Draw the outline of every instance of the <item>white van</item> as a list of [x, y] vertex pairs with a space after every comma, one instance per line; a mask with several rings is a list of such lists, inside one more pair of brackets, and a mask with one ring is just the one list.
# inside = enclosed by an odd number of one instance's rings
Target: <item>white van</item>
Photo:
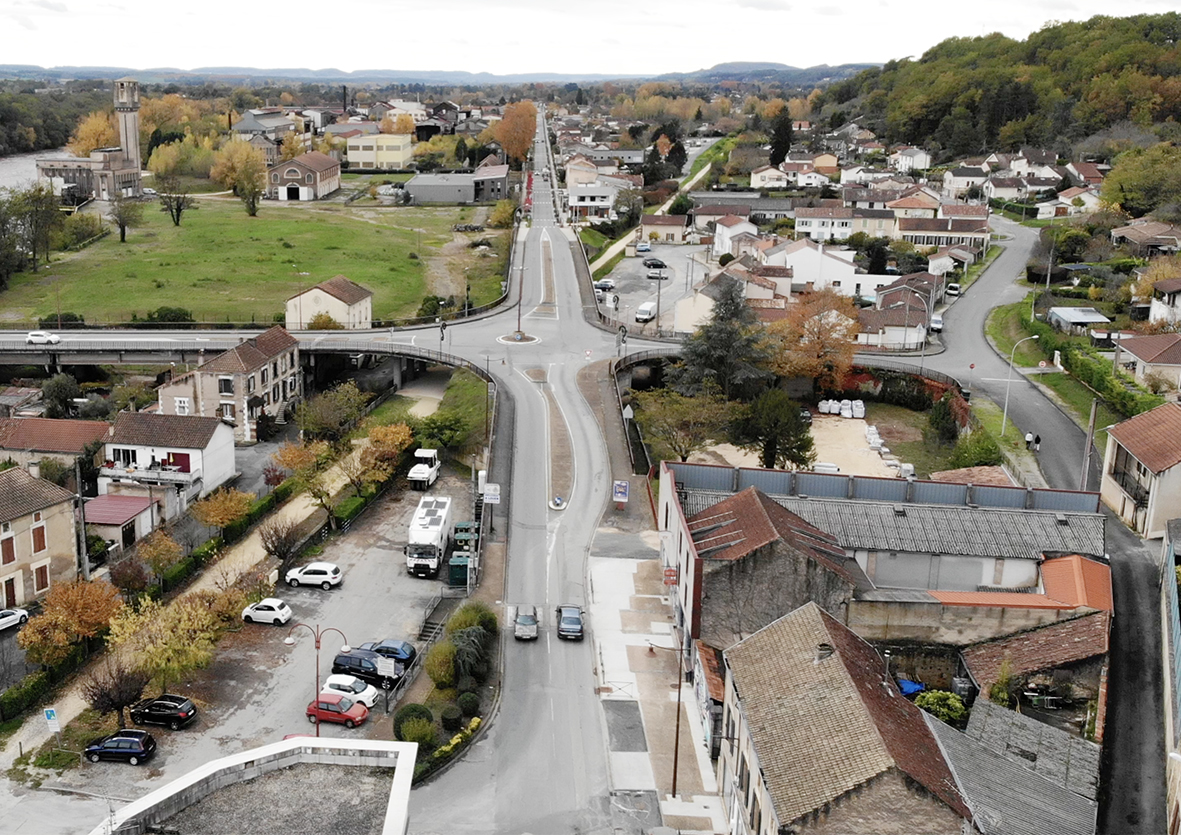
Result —
[[656, 318], [656, 302], [647, 302], [640, 305], [637, 309], [634, 318], [637, 323], [646, 323]]
[[930, 330], [934, 333], [941, 333], [943, 330], [943, 318], [942, 314], [936, 313], [932, 315], [930, 322]]

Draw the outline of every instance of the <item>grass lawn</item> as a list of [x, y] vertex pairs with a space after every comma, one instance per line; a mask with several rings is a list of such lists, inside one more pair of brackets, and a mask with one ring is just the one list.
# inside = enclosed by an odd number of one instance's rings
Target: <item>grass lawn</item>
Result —
[[622, 251], [615, 255], [599, 268], [594, 270], [592, 278], [596, 281], [609, 275], [617, 265], [623, 258], [625, 253]]
[[366, 418], [366, 423], [373, 425], [388, 425], [405, 422], [409, 419], [409, 411], [416, 401], [400, 395], [393, 395], [370, 413]]
[[[933, 473], [951, 468], [949, 461], [955, 445], [942, 445], [927, 439], [925, 432], [929, 427], [927, 412], [916, 412], [896, 405], [873, 402], [866, 402], [866, 422], [877, 426], [892, 454], [896, 455], [900, 461], [913, 464], [918, 478], [926, 478]], [[908, 440], [897, 440], [905, 436]]]
[[709, 163], [726, 161], [737, 140], [737, 136], [730, 136], [721, 139], [708, 148], [694, 160], [689, 172], [682, 179], [683, 183], [697, 173]]
[[579, 231], [579, 237], [581, 241], [589, 246], [600, 249], [604, 248], [610, 241], [606, 236], [594, 229], [586, 226]]
[[[339, 205], [289, 206], [264, 203], [257, 218], [247, 217], [239, 201], [204, 200], [175, 227], [163, 212], [146, 211], [143, 226], [130, 230], [125, 245], [113, 234], [75, 255], [61, 256], [38, 274], [18, 273], [3, 296], [5, 319], [29, 321], [59, 309], [83, 314], [91, 322], [127, 322], [165, 304], [189, 309], [197, 320], [270, 323], [292, 294], [340, 273], [374, 291], [374, 319], [413, 316], [427, 290], [424, 259], [410, 259], [411, 251], [428, 258], [452, 238], [451, 225], [471, 219], [473, 208], [401, 208], [355, 210]], [[499, 264], [473, 257], [472, 296], [476, 304], [499, 296]]]
[[1001, 427], [1004, 417], [1002, 407], [983, 397], [973, 397], [971, 403], [972, 411], [984, 429], [1001, 448], [1007, 460], [1014, 463], [1019, 470], [1037, 471], [1038, 467], [1036, 456], [1025, 448], [1024, 439], [1024, 432], [1013, 424], [1012, 419], [1007, 422], [1004, 439], [1001, 435]]
[[[1064, 373], [1050, 373], [1036, 376], [1036, 381], [1052, 389], [1066, 405], [1074, 420], [1085, 429], [1088, 425], [1092, 400], [1096, 397], [1093, 391], [1074, 377]], [[1100, 399], [1096, 420], [1095, 442], [1098, 449], [1103, 451], [1106, 447], [1107, 434], [1104, 430], [1106, 426], [1121, 422], [1124, 418], [1108, 406], [1104, 401]]]
[[90, 741], [119, 729], [117, 714], [109, 714], [105, 717], [88, 708], [62, 728], [62, 742], [60, 746], [56, 737], [52, 738], [35, 751], [27, 751], [15, 761], [7, 775], [12, 779], [30, 779], [26, 769], [28, 765], [57, 771], [59, 775], [66, 770], [81, 766], [81, 752]]
[[[1008, 305], [997, 307], [990, 314], [986, 322], [986, 332], [1005, 357], [1010, 356], [1017, 342], [1029, 336], [1022, 323], [1020, 317], [1028, 306], [1028, 302], [1023, 301]], [[1022, 343], [1014, 357], [1014, 365], [1020, 367], [1033, 367], [1046, 358], [1035, 339]]]

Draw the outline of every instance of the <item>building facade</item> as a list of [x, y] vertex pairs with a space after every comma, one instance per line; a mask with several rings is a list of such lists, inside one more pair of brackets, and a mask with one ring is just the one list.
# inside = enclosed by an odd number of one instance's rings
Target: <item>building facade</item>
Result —
[[20, 606], [44, 596], [54, 583], [72, 581], [77, 576], [78, 556], [74, 514], [74, 495], [51, 482], [35, 477], [21, 468], [11, 468], [0, 473], [0, 604], [6, 607]]
[[340, 175], [341, 167], [338, 161], [322, 153], [314, 151], [270, 167], [268, 171], [267, 197], [282, 201], [309, 201], [323, 198], [339, 190], [341, 181]]

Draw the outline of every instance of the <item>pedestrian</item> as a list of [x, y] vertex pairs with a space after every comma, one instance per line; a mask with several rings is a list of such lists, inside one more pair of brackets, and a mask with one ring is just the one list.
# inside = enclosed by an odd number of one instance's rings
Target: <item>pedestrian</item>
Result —
[[1034, 440], [1034, 450], [1039, 452], [1040, 448], [1040, 444], [1041, 440], [1040, 435], [1035, 435]]
[[1034, 436], [1031, 432], [1027, 432], [1024, 439], [1025, 441], [1027, 450], [1031, 449], [1034, 440]]

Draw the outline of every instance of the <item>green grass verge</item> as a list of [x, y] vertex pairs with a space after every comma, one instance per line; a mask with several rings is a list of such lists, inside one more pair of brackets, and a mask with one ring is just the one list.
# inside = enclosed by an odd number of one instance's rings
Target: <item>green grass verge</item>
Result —
[[927, 412], [916, 412], [897, 405], [873, 402], [866, 402], [866, 421], [889, 434], [889, 427], [909, 428], [924, 433], [921, 439], [913, 441], [888, 441], [887, 445], [892, 453], [904, 462], [914, 464], [917, 477], [926, 478], [931, 473], [949, 469], [954, 445], [944, 445], [927, 439], [928, 417]]
[[467, 369], [458, 369], [451, 377], [439, 406], [439, 411], [455, 414], [461, 417], [468, 428], [467, 436], [459, 448], [470, 450], [486, 444], [485, 428], [488, 405], [486, 383]]
[[[986, 333], [1005, 357], [1010, 356], [1017, 342], [1029, 336], [1020, 319], [1022, 313], [1028, 306], [1028, 300], [993, 308], [987, 319], [985, 327]], [[1038, 346], [1036, 340], [1030, 340], [1021, 344], [1013, 358], [1014, 366], [1023, 367], [1036, 367], [1038, 362], [1044, 360], [1045, 356]]]
[[409, 421], [409, 411], [416, 401], [410, 398], [399, 395], [393, 395], [375, 409], [367, 416], [366, 421], [369, 425], [389, 425]]
[[600, 249], [604, 248], [609, 243], [609, 239], [604, 235], [591, 227], [584, 227], [579, 232], [579, 237], [581, 241], [589, 246]]
[[[1092, 401], [1096, 396], [1092, 390], [1072, 376], [1064, 373], [1039, 374], [1033, 379], [1054, 391], [1065, 405], [1073, 420], [1085, 429], [1088, 425]], [[1106, 448], [1107, 433], [1104, 428], [1123, 421], [1122, 417], [1112, 409], [1100, 398], [1096, 421], [1095, 443], [1100, 451]]]
[[726, 161], [737, 140], [737, 136], [730, 136], [722, 139], [712, 145], [695, 159], [688, 173], [681, 181], [685, 181], [697, 173], [708, 164], [716, 162], [722, 162]]
[[604, 264], [593, 272], [593, 280], [596, 281], [609, 275], [617, 265], [624, 257], [624, 252], [620, 251]]
[[1003, 408], [985, 397], [974, 396], [971, 402], [972, 411], [981, 425], [982, 430], [987, 432], [997, 443], [1013, 469], [1037, 472], [1038, 468], [1036, 457], [1031, 451], [1026, 450], [1024, 442], [1024, 431], [1015, 425], [1011, 419], [1007, 423], [1004, 437], [1001, 436], [1001, 428], [1004, 417]]

